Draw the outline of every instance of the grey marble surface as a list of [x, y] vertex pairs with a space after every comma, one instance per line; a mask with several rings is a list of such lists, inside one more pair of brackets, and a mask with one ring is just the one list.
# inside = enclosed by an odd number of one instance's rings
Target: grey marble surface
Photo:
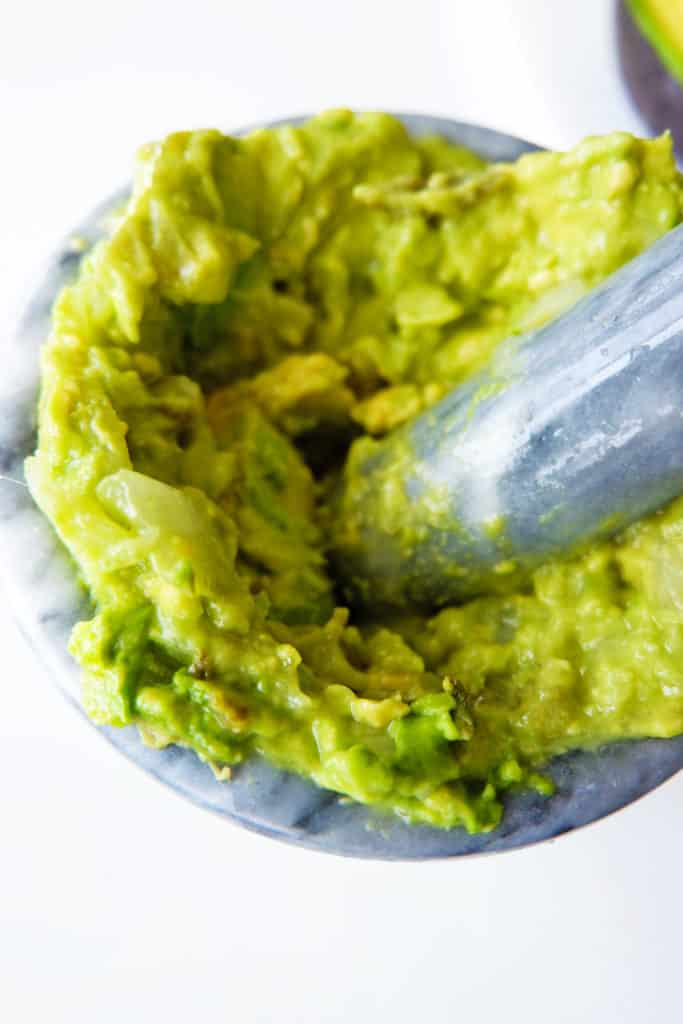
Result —
[[[601, 818], [645, 794], [683, 767], [683, 738], [619, 743], [595, 752], [577, 752], [555, 760], [550, 768], [557, 785], [557, 794], [548, 800], [530, 792], [509, 796], [502, 825], [488, 835], [470, 836], [460, 829], [447, 832], [405, 824], [377, 814], [255, 760], [238, 769], [230, 782], [219, 782], [192, 752], [173, 747], [160, 752], [144, 747], [134, 728], [119, 729], [101, 728], [102, 735], [128, 758], [182, 795], [253, 830], [312, 848], [352, 856], [383, 859], [427, 859], [506, 850], [551, 838]], [[39, 375], [39, 349], [49, 330], [50, 307], [60, 287], [74, 275], [80, 258], [67, 241], [51, 262], [18, 329], [6, 348], [7, 359], [0, 381], [0, 561], [10, 610], [36, 657], [67, 699], [79, 707], [79, 673], [66, 648], [71, 626], [88, 612], [86, 595], [78, 588], [72, 565], [48, 523], [35, 506], [23, 482], [23, 460], [35, 447], [35, 412]], [[405, 116], [411, 131], [438, 131], [467, 145], [490, 159], [512, 159], [532, 147], [522, 141], [474, 126], [438, 119]], [[121, 200], [121, 193], [100, 206], [73, 234], [91, 243], [99, 236], [102, 216]]]

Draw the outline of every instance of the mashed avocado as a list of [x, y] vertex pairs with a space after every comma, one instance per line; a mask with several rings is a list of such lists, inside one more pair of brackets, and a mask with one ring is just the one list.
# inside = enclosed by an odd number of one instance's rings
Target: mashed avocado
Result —
[[586, 140], [568, 154], [528, 154], [512, 165], [486, 165], [470, 152], [435, 138], [414, 139], [389, 115], [333, 111], [299, 126], [260, 131], [238, 141], [212, 130], [176, 134], [139, 152], [133, 196], [55, 304], [52, 334], [43, 351], [38, 453], [26, 465], [31, 491], [67, 546], [92, 597], [93, 615], [74, 629], [71, 651], [82, 666], [84, 705], [96, 723], [136, 724], [148, 744], [188, 746], [219, 773], [255, 754], [359, 801], [435, 826], [488, 830], [500, 821], [500, 794], [514, 785], [552, 790], [539, 770], [555, 753], [619, 738], [674, 735], [683, 731], [683, 500], [572, 561], [543, 566], [523, 593], [479, 599], [435, 614], [355, 615], [342, 605], [326, 560], [327, 500], [354, 445], [369, 435], [379, 437], [419, 413], [483, 365], [502, 338], [543, 324], [681, 220], [683, 189], [667, 137], [645, 142], [621, 133]]

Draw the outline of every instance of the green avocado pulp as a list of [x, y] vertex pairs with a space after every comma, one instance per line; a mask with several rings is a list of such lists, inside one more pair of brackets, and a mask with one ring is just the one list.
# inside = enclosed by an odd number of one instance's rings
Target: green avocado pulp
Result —
[[176, 134], [140, 151], [133, 194], [55, 303], [52, 333], [43, 351], [38, 451], [26, 464], [31, 491], [67, 547], [92, 598], [94, 616], [74, 629], [70, 650], [82, 667], [84, 707], [97, 723], [136, 724], [148, 744], [189, 746], [223, 778], [233, 765], [255, 754], [350, 798], [416, 822], [481, 831], [497, 826], [503, 792], [514, 786], [553, 791], [542, 767], [559, 752], [628, 737], [668, 737], [683, 731], [683, 500], [574, 560], [541, 567], [528, 590], [445, 608], [435, 614], [355, 615], [342, 606], [326, 561], [330, 493], [352, 451], [413, 417], [486, 363], [501, 339], [543, 324], [681, 220], [683, 189], [667, 137], [645, 142], [621, 133], [586, 140], [570, 152], [526, 154], [516, 164], [487, 166], [474, 154], [436, 138], [411, 139], [390, 115], [332, 111], [297, 127], [279, 127], [236, 140], [211, 130]]

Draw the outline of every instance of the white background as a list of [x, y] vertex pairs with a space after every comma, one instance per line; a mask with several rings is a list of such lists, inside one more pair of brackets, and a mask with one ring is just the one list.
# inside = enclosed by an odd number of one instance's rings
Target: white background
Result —
[[[20, 1022], [221, 1021], [325, 1022], [434, 1021], [618, 1024], [679, 1019], [683, 775], [612, 819], [551, 844], [493, 858], [411, 865], [354, 862], [294, 849], [244, 832], [180, 800], [122, 759], [55, 692], [15, 632], [5, 604], [0, 626], [0, 1021]], [[176, 128], [214, 126], [230, 129], [252, 121], [337, 105], [443, 113], [509, 130], [548, 145], [567, 146], [588, 132], [640, 127], [621, 90], [613, 49], [613, 9], [610, 0], [468, 0], [404, 2], [271, 0], [88, 3], [16, 0], [0, 31], [0, 291], [3, 331], [9, 333], [16, 307], [47, 251], [90, 207], [126, 180], [136, 145]]]

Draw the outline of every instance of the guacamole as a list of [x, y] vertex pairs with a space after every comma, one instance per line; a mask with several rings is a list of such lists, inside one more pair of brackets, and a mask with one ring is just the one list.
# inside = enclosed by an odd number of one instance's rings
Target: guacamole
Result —
[[427, 613], [403, 608], [381, 613], [346, 608], [326, 555], [334, 515], [331, 497], [344, 466], [368, 437], [381, 437], [428, 407], [486, 363], [501, 339], [542, 325], [681, 220], [683, 182], [674, 165], [669, 137], [644, 142], [623, 133], [588, 139], [569, 152], [527, 154], [513, 164], [486, 165], [474, 154], [437, 138], [412, 139], [392, 116], [331, 111], [298, 126], [261, 130], [239, 140], [211, 130], [175, 134], [140, 151], [131, 198], [55, 303], [52, 333], [43, 350], [38, 449], [25, 468], [32, 493], [70, 552], [92, 600], [92, 616], [74, 629], [70, 650], [82, 667], [84, 708], [97, 723], [136, 725], [147, 744], [190, 747], [222, 777], [246, 758], [260, 756], [338, 793], [414, 822], [479, 831], [497, 826], [504, 791], [521, 786], [553, 791], [542, 769], [552, 755], [625, 737], [668, 736], [683, 732], [683, 500], [574, 560], [544, 565], [525, 589]]

